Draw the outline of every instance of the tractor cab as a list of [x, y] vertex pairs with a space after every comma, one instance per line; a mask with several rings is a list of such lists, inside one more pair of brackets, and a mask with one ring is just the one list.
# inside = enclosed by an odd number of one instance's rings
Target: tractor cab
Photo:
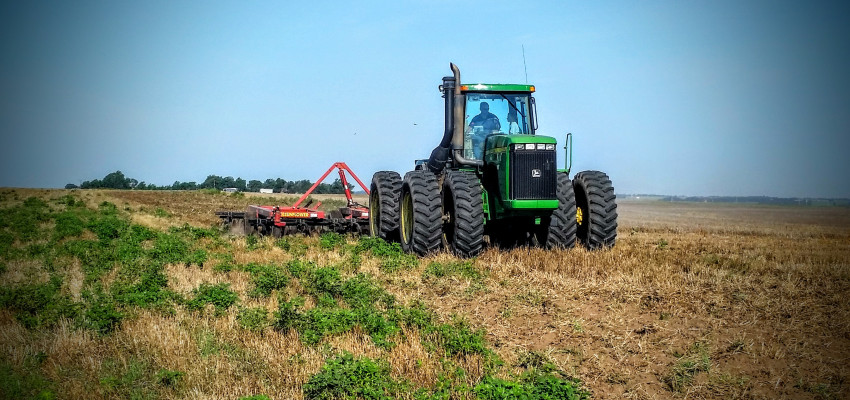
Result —
[[533, 134], [535, 127], [533, 123], [533, 107], [534, 101], [530, 94], [534, 91], [534, 86], [528, 85], [505, 85], [476, 84], [462, 86], [461, 91], [465, 97], [464, 112], [464, 157], [471, 160], [483, 160], [486, 139], [493, 135], [504, 134]]

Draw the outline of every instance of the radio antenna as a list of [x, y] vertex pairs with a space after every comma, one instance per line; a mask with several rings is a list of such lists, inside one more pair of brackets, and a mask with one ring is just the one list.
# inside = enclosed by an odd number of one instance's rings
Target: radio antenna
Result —
[[524, 49], [524, 45], [523, 43], [522, 48], [523, 62], [524, 66], [525, 78], [525, 83], [528, 84], [527, 74], [527, 70], [525, 54]]

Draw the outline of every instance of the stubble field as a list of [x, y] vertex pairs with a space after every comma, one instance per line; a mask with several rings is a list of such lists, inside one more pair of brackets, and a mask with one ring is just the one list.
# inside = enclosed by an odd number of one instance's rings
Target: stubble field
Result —
[[[399, 253], [397, 248], [373, 239], [333, 235], [279, 238], [232, 236], [217, 228], [214, 211], [259, 203], [291, 204], [296, 198], [184, 192], [84, 191], [1, 189], [0, 202], [0, 393], [6, 398], [236, 398], [262, 395], [271, 398], [545, 398], [653, 398], [850, 399], [850, 208], [790, 207], [621, 200], [618, 245], [605, 251], [490, 248], [472, 261], [441, 253], [419, 259]], [[342, 200], [327, 198], [326, 207], [340, 206]]]

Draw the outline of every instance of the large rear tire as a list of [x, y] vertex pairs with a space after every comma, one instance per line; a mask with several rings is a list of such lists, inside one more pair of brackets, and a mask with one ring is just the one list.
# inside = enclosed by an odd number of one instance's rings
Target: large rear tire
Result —
[[393, 171], [379, 171], [374, 174], [371, 183], [369, 202], [369, 228], [372, 236], [381, 238], [387, 241], [399, 241], [399, 202], [402, 183], [399, 174]]
[[442, 211], [445, 222], [443, 226], [443, 242], [451, 252], [460, 257], [475, 257], [482, 251], [484, 243], [484, 217], [482, 191], [480, 181], [474, 173], [467, 171], [448, 171], [445, 176], [442, 191]]
[[409, 171], [405, 176], [402, 183], [400, 209], [400, 223], [399, 227], [402, 248], [407, 252], [414, 253], [420, 256], [439, 250], [441, 244], [440, 240], [441, 230], [440, 193], [436, 177], [429, 170]]
[[617, 211], [616, 198], [611, 181], [605, 173], [598, 171], [584, 171], [575, 175], [573, 182], [576, 204], [577, 238], [589, 249], [594, 250], [614, 246], [617, 233]]
[[576, 199], [573, 185], [567, 174], [560, 171], [557, 175], [557, 195], [559, 202], [558, 208], [552, 212], [551, 216], [543, 218], [536, 234], [537, 245], [547, 248], [572, 248], [575, 246], [577, 231], [576, 214]]

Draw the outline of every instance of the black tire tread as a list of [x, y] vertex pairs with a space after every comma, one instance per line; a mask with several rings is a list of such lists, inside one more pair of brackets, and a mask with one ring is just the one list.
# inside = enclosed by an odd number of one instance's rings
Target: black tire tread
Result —
[[557, 175], [557, 193], [559, 205], [548, 220], [547, 226], [542, 227], [537, 237], [539, 246], [551, 249], [556, 248], [564, 248], [569, 249], [574, 247], [576, 242], [577, 227], [576, 220], [576, 201], [573, 185], [566, 172], [559, 172]]
[[413, 224], [411, 238], [407, 244], [402, 237], [402, 246], [404, 250], [422, 256], [439, 250], [441, 245], [441, 208], [439, 187], [435, 176], [432, 172], [424, 170], [418, 170], [405, 173], [402, 185], [402, 194], [409, 192], [411, 196], [413, 211]]
[[451, 202], [454, 206], [454, 224], [447, 225], [445, 229], [454, 229], [453, 235], [446, 235], [452, 238], [445, 243], [453, 253], [460, 257], [468, 258], [476, 256], [482, 251], [484, 244], [484, 217], [482, 191], [480, 182], [475, 173], [468, 171], [447, 171], [443, 185], [443, 196], [452, 196]]
[[573, 182], [575, 192], [582, 191], [586, 196], [588, 207], [586, 218], [589, 225], [585, 236], [578, 239], [587, 247], [592, 250], [615, 246], [617, 232], [617, 221], [618, 215], [617, 210], [616, 197], [612, 183], [608, 175], [600, 171], [582, 171], [575, 175]]
[[[373, 176], [370, 189], [370, 218], [377, 218], [378, 232], [371, 232], [372, 225], [370, 222], [370, 232], [372, 236], [381, 238], [388, 241], [397, 241], [399, 236], [399, 202], [402, 183], [400, 175], [396, 172], [392, 171], [378, 171]], [[380, 203], [380, 213], [374, 213], [375, 209], [371, 199], [377, 199]]]

